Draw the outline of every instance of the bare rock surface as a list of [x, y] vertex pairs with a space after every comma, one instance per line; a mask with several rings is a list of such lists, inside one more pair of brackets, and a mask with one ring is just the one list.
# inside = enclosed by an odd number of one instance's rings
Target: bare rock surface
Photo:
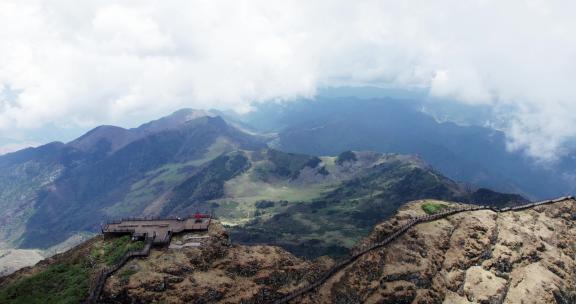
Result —
[[225, 230], [217, 223], [213, 223], [206, 234], [187, 234], [173, 240], [172, 243], [179, 243], [192, 239], [203, 239], [200, 246], [184, 246], [155, 250], [146, 259], [132, 260], [108, 280], [104, 293], [105, 302], [110, 303], [263, 303], [269, 302], [303, 285], [332, 266], [333, 260], [326, 258], [317, 259], [313, 262], [299, 259], [279, 247], [269, 246], [251, 246], [231, 245]]
[[[464, 212], [413, 227], [386, 247], [372, 250], [332, 276], [318, 288], [294, 300], [293, 303], [502, 303], [576, 303], [576, 203], [573, 199], [521, 211], [498, 213], [488, 210]], [[230, 244], [225, 230], [217, 223], [204, 235], [183, 235], [173, 241], [182, 245], [187, 239], [203, 239], [200, 246], [154, 249], [150, 257], [131, 261], [109, 279], [104, 291], [104, 298], [106, 303], [269, 303], [312, 282], [335, 263], [332, 259], [324, 258], [308, 261], [296, 257], [281, 248], [270, 246], [246, 246]], [[403, 206], [394, 217], [376, 226], [371, 234], [357, 245], [357, 249], [382, 239], [413, 218], [424, 214], [422, 206], [426, 201], [415, 201]], [[454, 207], [460, 204], [441, 202]]]
[[[529, 303], [576, 303], [576, 202], [571, 199], [562, 202], [537, 207], [523, 211], [498, 213], [485, 210], [460, 213], [449, 217], [415, 226], [387, 247], [371, 251], [332, 277], [316, 291], [307, 295], [301, 300], [305, 303]], [[423, 214], [421, 206], [425, 201], [416, 201], [402, 207], [396, 216], [377, 226], [364, 243], [370, 243], [383, 238], [393, 230], [415, 216]]]

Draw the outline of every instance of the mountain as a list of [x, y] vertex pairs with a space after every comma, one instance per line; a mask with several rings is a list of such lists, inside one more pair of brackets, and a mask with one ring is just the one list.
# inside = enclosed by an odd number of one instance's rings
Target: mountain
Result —
[[335, 156], [313, 156], [270, 149], [266, 143], [269, 137], [243, 131], [220, 116], [202, 111], [183, 110], [132, 129], [103, 125], [68, 143], [55, 143], [0, 156], [0, 191], [1, 239], [5, 247], [17, 247], [23, 249], [46, 249], [63, 243], [72, 245], [100, 229], [100, 225], [111, 218], [142, 216], [183, 216], [200, 210], [214, 213], [227, 225], [236, 226], [232, 230], [233, 238], [248, 243], [273, 242], [302, 255], [345, 254], [355, 241], [368, 233], [372, 225], [390, 215], [404, 202], [412, 199], [431, 198], [502, 204], [525, 201], [522, 197], [466, 187], [445, 177], [416, 156], [348, 151]]
[[[35, 212], [28, 221], [21, 246], [30, 248], [41, 247], [63, 241], [71, 232], [96, 229], [104, 217], [112, 215], [134, 214], [134, 210], [141, 208], [178, 183], [180, 176], [186, 176], [188, 171], [226, 151], [241, 148], [256, 148], [264, 146], [259, 141], [228, 126], [222, 118], [202, 117], [188, 122], [177, 129], [169, 129], [146, 136], [129, 144], [108, 156], [70, 168], [47, 189], [40, 193]], [[147, 177], [156, 175], [152, 185]]]
[[[132, 214], [133, 209], [148, 203], [157, 195], [169, 190], [187, 176], [187, 172], [215, 158], [223, 153], [241, 148], [256, 149], [266, 146], [259, 137], [246, 134], [230, 126], [220, 117], [200, 115], [194, 110], [182, 110], [162, 119], [131, 129], [106, 126], [96, 128], [83, 136], [67, 144], [53, 143], [0, 156], [0, 207], [2, 207], [1, 240], [28, 248], [46, 247], [63, 241], [79, 232], [96, 230], [102, 219], [115, 215]], [[145, 181], [152, 175], [156, 176], [155, 183], [151, 186]]]
[[[94, 237], [103, 221], [113, 218], [131, 216], [185, 216], [197, 211], [212, 212], [217, 219], [206, 235], [176, 235], [169, 249], [153, 249], [147, 258], [132, 261], [112, 277], [103, 290], [107, 302], [135, 302], [245, 301], [265, 302], [277, 299], [314, 280], [340, 260], [358, 252], [369, 242], [379, 239], [415, 216], [469, 203], [502, 207], [528, 202], [524, 197], [460, 183], [446, 176], [418, 155], [343, 149], [330, 154], [311, 154], [282, 151], [287, 130], [281, 131], [272, 143], [270, 133], [264, 135], [251, 131], [246, 123], [223, 118], [221, 113], [197, 111], [187, 109], [131, 129], [101, 125], [69, 143], [53, 143], [0, 156], [0, 238], [3, 247], [19, 247], [0, 255], [0, 271], [7, 273], [47, 255], [52, 257], [0, 279], [0, 303], [77, 303], [83, 299], [101, 269], [115, 265], [129, 252], [145, 249], [144, 242], [132, 242], [129, 237]], [[339, 298], [360, 303], [369, 296], [397, 301], [421, 296], [426, 301], [483, 297], [482, 290], [469, 289], [461, 278], [487, 278], [490, 272], [502, 271], [515, 283], [522, 278], [525, 262], [544, 261], [537, 269], [547, 281], [533, 283], [530, 287], [546, 286], [548, 294], [570, 299], [572, 277], [550, 266], [559, 261], [571, 268], [573, 262], [561, 256], [572, 254], [573, 201], [512, 213], [496, 213], [487, 210], [461, 214], [417, 227], [417, 239], [410, 233], [386, 256], [408, 267], [405, 273], [388, 272], [371, 264], [367, 267], [381, 273], [365, 273], [362, 267], [352, 274], [343, 270], [337, 274], [345, 283], [335, 283], [320, 295], [304, 296], [303, 301], [337, 302]], [[443, 267], [437, 259], [447, 247], [460, 266]], [[366, 278], [392, 284], [375, 296], [365, 282]], [[356, 124], [328, 125], [334, 134], [340, 134], [346, 143], [346, 132]], [[494, 264], [510, 254], [518, 260], [502, 269]], [[493, 243], [492, 258], [483, 250], [482, 261], [477, 259], [478, 250], [486, 248], [486, 239]], [[310, 141], [306, 149], [315, 150], [325, 139], [318, 137]], [[500, 287], [496, 296], [490, 294], [487, 300], [507, 298]], [[532, 252], [536, 242], [546, 242], [544, 251]], [[424, 122], [419, 128], [436, 128], [432, 122]], [[546, 268], [562, 279], [553, 278], [540, 267]], [[75, 248], [60, 254], [52, 254], [77, 244]], [[436, 133], [425, 129], [426, 136], [433, 137]], [[338, 289], [349, 290], [350, 299]], [[442, 275], [436, 275], [432, 269], [442, 269]], [[522, 239], [522, 245], [510, 242]], [[364, 121], [371, 129], [373, 122]], [[435, 267], [420, 268], [423, 264]], [[454, 238], [454, 244], [445, 242]]]
[[321, 96], [313, 100], [304, 100], [282, 103], [270, 103], [259, 105], [256, 110], [243, 116], [244, 123], [265, 132], [277, 132], [276, 138], [272, 143], [273, 147], [283, 151], [316, 155], [334, 155], [346, 150], [365, 150], [389, 153], [416, 154], [440, 172], [452, 179], [492, 189], [498, 191], [520, 193], [532, 199], [541, 199], [568, 194], [575, 191], [574, 174], [576, 170], [576, 159], [573, 152], [567, 154], [554, 163], [546, 163], [538, 162], [526, 156], [520, 151], [511, 152], [507, 148], [507, 139], [503, 132], [487, 127], [476, 125], [460, 125], [448, 121], [442, 122], [421, 109], [426, 105], [421, 102], [408, 100], [387, 98], [365, 99], [350, 97], [336, 97], [330, 98]]
[[[267, 245], [239, 245], [230, 240], [225, 229], [216, 220], [206, 232], [176, 235], [169, 249], [152, 249], [149, 256], [128, 261], [104, 285], [101, 301], [105, 303], [272, 303], [313, 284], [317, 286], [287, 303], [508, 303], [573, 303], [576, 299], [575, 222], [576, 200], [565, 199], [553, 203], [516, 211], [496, 212], [489, 210], [466, 211], [417, 224], [399, 235], [387, 245], [368, 249], [367, 245], [382, 241], [418, 217], [437, 214], [439, 209], [473, 207], [457, 203], [434, 200], [417, 200], [404, 205], [390, 218], [376, 225], [368, 236], [356, 244], [353, 254], [339, 261], [326, 257], [310, 260], [301, 259], [278, 247]], [[117, 263], [127, 251], [143, 247], [142, 242], [130, 242], [129, 237], [105, 238], [98, 236], [64, 253], [0, 279], [0, 303], [77, 303], [86, 298], [90, 286], [100, 269]]]
[[[362, 237], [368, 234], [375, 224], [393, 214], [406, 201], [428, 198], [432, 198], [474, 203], [483, 203], [499, 206], [527, 202], [522, 196], [498, 193], [487, 189], [470, 189], [441, 175], [417, 157], [404, 155], [347, 151], [336, 157], [321, 157], [316, 168], [315, 180], [337, 178], [342, 181], [331, 188], [326, 187], [322, 195], [308, 201], [298, 201], [294, 204], [278, 201], [268, 200], [256, 202], [257, 216], [243, 225], [231, 228], [232, 239], [245, 243], [262, 243], [279, 245], [298, 255], [312, 257], [323, 255], [345, 255], [352, 245]], [[300, 184], [309, 184], [307, 177], [298, 177], [306, 179]]]

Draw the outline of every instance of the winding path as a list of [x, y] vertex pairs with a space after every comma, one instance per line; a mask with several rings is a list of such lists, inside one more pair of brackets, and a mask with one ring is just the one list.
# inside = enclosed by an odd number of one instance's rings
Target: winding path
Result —
[[482, 210], [491, 210], [498, 213], [503, 212], [518, 211], [532, 208], [537, 206], [561, 202], [567, 200], [575, 200], [574, 196], [566, 196], [552, 200], [548, 200], [512, 207], [500, 208], [488, 206], [469, 206], [451, 209], [431, 215], [427, 215], [416, 218], [407, 223], [381, 241], [373, 243], [362, 250], [350, 256], [327, 271], [324, 274], [308, 285], [298, 289], [282, 298], [272, 302], [275, 304], [287, 303], [315, 289], [321, 285], [337, 272], [351, 264], [366, 253], [378, 248], [384, 247], [403, 234], [409, 229], [417, 224], [437, 220], [452, 215], [463, 212]]
[[91, 287], [88, 298], [86, 299], [84, 303], [87, 304], [97, 303], [107, 279], [110, 276], [124, 265], [131, 259], [137, 257], [146, 257], [149, 255], [153, 240], [152, 238], [147, 238], [144, 246], [141, 250], [135, 251], [130, 251], [125, 254], [120, 261], [110, 267], [106, 267], [100, 271]]

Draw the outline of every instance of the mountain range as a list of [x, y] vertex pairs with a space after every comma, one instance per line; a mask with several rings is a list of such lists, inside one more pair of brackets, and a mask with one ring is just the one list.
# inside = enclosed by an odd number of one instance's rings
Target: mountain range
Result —
[[[487, 202], [500, 205], [526, 200], [518, 195], [507, 195], [458, 183], [446, 177], [414, 155], [351, 151], [346, 149], [336, 152], [337, 147], [322, 156], [286, 152], [269, 147], [279, 140], [282, 149], [289, 146], [285, 139], [288, 133], [273, 134], [250, 131], [245, 123], [215, 113], [185, 109], [132, 129], [109, 126], [101, 126], [68, 143], [57, 142], [0, 156], [0, 239], [5, 247], [32, 248], [46, 248], [71, 241], [79, 236], [97, 232], [104, 221], [114, 218], [130, 216], [182, 216], [199, 210], [214, 212], [223, 223], [230, 226], [233, 239], [250, 243], [268, 242], [280, 245], [302, 255], [343, 254], [376, 223], [391, 214], [405, 201], [422, 198], [433, 198], [471, 202]], [[316, 140], [311, 140], [308, 147], [318, 146]]]
[[[527, 156], [523, 151], [509, 149], [509, 140], [505, 133], [493, 127], [485, 110], [476, 108], [470, 109], [461, 106], [456, 109], [438, 108], [450, 104], [423, 101], [402, 95], [397, 98], [380, 97], [373, 94], [364, 98], [348, 97], [344, 92], [339, 95], [319, 96], [312, 100], [303, 100], [281, 103], [266, 103], [258, 105], [254, 111], [235, 118], [256, 130], [274, 134], [275, 138], [271, 145], [283, 151], [316, 155], [334, 155], [346, 150], [366, 150], [388, 153], [415, 154], [447, 177], [458, 181], [499, 191], [517, 193], [534, 200], [571, 194], [576, 190], [576, 151], [567, 147], [554, 161], [544, 161]], [[359, 95], [358, 89], [352, 93]]]

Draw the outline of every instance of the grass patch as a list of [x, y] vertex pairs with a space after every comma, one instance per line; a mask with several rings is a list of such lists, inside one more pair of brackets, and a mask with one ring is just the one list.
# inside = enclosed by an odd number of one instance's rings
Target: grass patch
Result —
[[263, 200], [282, 201], [309, 201], [320, 197], [325, 193], [335, 188], [335, 184], [321, 183], [316, 183], [305, 185], [294, 185], [284, 180], [277, 180], [266, 182], [258, 178], [258, 171], [261, 166], [257, 165], [249, 170], [245, 173], [225, 182], [225, 197], [227, 198], [245, 202], [255, 202]]
[[113, 239], [112, 241], [107, 243], [101, 248], [97, 249], [93, 249], [91, 253], [92, 258], [107, 264], [107, 265], [111, 265], [115, 264], [128, 252], [132, 250], [140, 250], [144, 247], [144, 243], [141, 241], [132, 242], [130, 236], [126, 235], [118, 238]]
[[434, 203], [424, 203], [421, 207], [424, 211], [425, 213], [429, 214], [429, 215], [438, 213], [442, 211], [443, 210], [448, 208], [448, 206], [444, 204]]
[[[112, 265], [118, 262], [128, 252], [132, 250], [141, 250], [144, 246], [144, 241], [132, 242], [130, 236], [126, 236], [90, 241], [90, 246], [79, 248], [80, 251], [59, 257], [54, 263], [41, 268], [38, 272], [22, 278], [3, 287], [0, 291], [0, 303], [8, 304], [65, 303], [81, 303], [88, 296], [89, 284], [95, 269], [99, 269], [103, 265]], [[120, 273], [120, 278], [127, 282], [130, 276], [134, 274], [134, 270], [127, 270]]]
[[128, 269], [126, 270], [125, 270], [119, 274], [120, 281], [126, 283], [130, 280], [128, 279], [133, 275], [137, 273], [137, 271], [132, 269]]
[[24, 279], [8, 287], [0, 292], [0, 303], [28, 304], [43, 303], [60, 303], [64, 304], [69, 303], [79, 303], [87, 296], [88, 290], [88, 280], [89, 272], [87, 267], [82, 264], [70, 264], [62, 263], [49, 266], [47, 269], [32, 276]]

